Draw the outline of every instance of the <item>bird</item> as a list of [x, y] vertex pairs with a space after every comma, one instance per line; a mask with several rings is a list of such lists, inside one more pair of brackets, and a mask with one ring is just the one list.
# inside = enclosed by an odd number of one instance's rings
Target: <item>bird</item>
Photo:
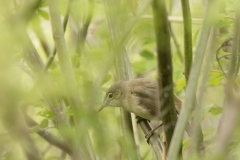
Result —
[[[138, 79], [130, 80], [121, 80], [116, 82], [110, 86], [105, 95], [102, 105], [98, 110], [97, 112], [99, 112], [103, 109], [109, 106], [114, 107], [121, 107], [130, 112], [134, 113], [137, 117], [137, 118], [149, 120], [160, 121], [162, 120], [162, 116], [160, 112], [159, 90], [157, 81], [151, 79], [145, 78], [136, 78]], [[179, 114], [181, 109], [182, 103], [182, 102], [174, 93], [174, 102], [177, 115], [178, 114]], [[151, 136], [160, 126], [161, 128], [161, 123], [159, 126], [151, 130], [145, 137], [148, 143]], [[186, 129], [187, 134], [191, 137], [191, 126], [188, 122]]]
[[[98, 110], [98, 112], [99, 112], [106, 107], [110, 106], [115, 107], [121, 107], [130, 112], [134, 113], [135, 115], [148, 120], [161, 120], [160, 108], [159, 95], [158, 85], [157, 81], [151, 79], [143, 78], [137, 78], [139, 79], [129, 80], [121, 80], [116, 82], [112, 85], [110, 87], [107, 91], [102, 105]], [[174, 100], [175, 104], [176, 112], [179, 113], [181, 108], [182, 103], [180, 99], [174, 94]]]

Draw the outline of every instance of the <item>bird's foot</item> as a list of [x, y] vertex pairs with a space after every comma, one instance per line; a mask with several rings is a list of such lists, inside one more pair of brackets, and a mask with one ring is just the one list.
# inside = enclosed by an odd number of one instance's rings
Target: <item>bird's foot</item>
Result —
[[152, 135], [157, 134], [155, 131], [161, 127], [162, 127], [162, 124], [160, 124], [160, 125], [153, 129], [148, 133], [145, 135], [146, 140], [147, 138], [147, 142], [149, 145], [149, 141]]
[[147, 138], [147, 143], [149, 144], [150, 139], [155, 132], [153, 131], [155, 130], [151, 130], [150, 132], [145, 135], [146, 140]]

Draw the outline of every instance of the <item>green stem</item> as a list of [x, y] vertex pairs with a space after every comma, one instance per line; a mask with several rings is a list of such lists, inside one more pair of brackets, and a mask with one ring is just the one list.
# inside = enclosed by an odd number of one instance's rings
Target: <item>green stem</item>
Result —
[[202, 27], [200, 33], [196, 49], [194, 63], [193, 63], [186, 91], [185, 101], [184, 101], [176, 128], [174, 133], [173, 140], [172, 140], [169, 152], [169, 160], [174, 160], [178, 159], [178, 152], [180, 147], [181, 147], [183, 135], [187, 124], [190, 117], [191, 112], [193, 108], [195, 99], [195, 94], [197, 90], [198, 79], [199, 79], [201, 68], [203, 61], [204, 55], [206, 48], [210, 30], [214, 22], [213, 20], [216, 19], [216, 13], [214, 12], [213, 5], [209, 5], [206, 11], [205, 16]]
[[[121, 13], [120, 8], [120, 3], [116, 1], [108, 0], [104, 0], [104, 1], [108, 23], [109, 28], [111, 36], [112, 46], [113, 46], [115, 55], [114, 54], [115, 67], [117, 75], [117, 80], [129, 80], [134, 78], [130, 62], [126, 50], [125, 51], [124, 43], [120, 43], [123, 39], [121, 35], [118, 18], [116, 20], [116, 15], [120, 13]], [[136, 149], [136, 143], [134, 137], [132, 120], [131, 119], [131, 113], [121, 108], [121, 118], [123, 131], [126, 137], [126, 150], [129, 159], [139, 159], [137, 147]]]
[[[64, 31], [62, 26], [59, 8], [60, 5], [58, 0], [49, 0], [49, 8], [51, 20], [51, 25], [54, 39], [55, 43], [61, 70], [65, 84], [65, 89], [68, 100], [70, 104], [73, 109], [74, 113], [73, 118], [74, 116], [74, 121], [76, 132], [77, 130], [77, 135], [80, 133], [84, 135], [85, 135], [84, 144], [86, 146], [81, 146], [81, 149], [85, 152], [83, 152], [85, 160], [86, 159], [96, 159], [93, 150], [91, 146], [89, 138], [89, 135], [86, 129], [87, 127], [83, 124], [78, 124], [81, 122], [80, 111], [79, 107], [82, 105], [81, 101], [79, 97], [78, 89], [75, 77], [71, 63], [64, 37]], [[78, 150], [80, 143], [80, 141], [76, 141], [78, 142], [74, 142], [76, 146], [74, 148], [74, 154], [73, 158], [76, 159], [80, 159], [79, 150]], [[76, 137], [75, 136], [74, 140], [78, 138]]]
[[[73, 0], [70, 0], [68, 1], [67, 10], [64, 17], [63, 24], [63, 29], [65, 33], [66, 29], [70, 13], [71, 8], [71, 4]], [[55, 45], [54, 50], [50, 55], [48, 58], [48, 59], [45, 66], [44, 67], [45, 72], [48, 68], [49, 68], [53, 61], [55, 57], [56, 53], [56, 47]]]
[[[164, 130], [166, 137], [166, 150], [168, 151], [169, 146], [173, 135], [174, 130], [177, 120], [177, 116], [176, 111], [174, 106], [173, 83], [172, 74], [173, 76], [172, 61], [171, 52], [170, 41], [170, 37], [169, 24], [168, 22], [166, 9], [164, 0], [153, 0], [152, 7], [154, 19], [155, 30], [157, 47], [158, 69], [158, 79], [160, 98], [160, 102], [164, 102], [161, 105], [160, 109], [160, 113], [165, 113], [162, 115], [163, 127], [164, 125]], [[163, 95], [167, 95], [168, 96], [163, 96]]]
[[181, 0], [182, 6], [183, 21], [184, 27], [184, 46], [185, 64], [185, 71], [186, 83], [188, 80], [191, 68], [192, 62], [192, 28], [191, 13], [190, 9], [189, 2], [188, 0]]

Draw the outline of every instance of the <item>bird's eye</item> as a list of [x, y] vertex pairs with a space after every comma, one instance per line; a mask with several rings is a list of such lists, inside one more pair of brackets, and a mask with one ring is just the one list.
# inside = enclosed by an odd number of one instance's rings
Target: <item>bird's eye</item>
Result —
[[110, 98], [114, 97], [113, 96], [113, 94], [111, 93], [107, 96]]

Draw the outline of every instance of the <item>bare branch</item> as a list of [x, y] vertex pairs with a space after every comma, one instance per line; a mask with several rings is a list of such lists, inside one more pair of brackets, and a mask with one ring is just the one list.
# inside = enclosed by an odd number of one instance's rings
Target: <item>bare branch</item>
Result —
[[[72, 155], [73, 151], [72, 153], [72, 148], [70, 148], [69, 144], [66, 143], [62, 140], [55, 136], [51, 133], [46, 130], [40, 130], [42, 131], [38, 131], [37, 134], [47, 141], [49, 143], [54, 146], [55, 146], [60, 149], [67, 153], [67, 154]], [[24, 114], [25, 120], [28, 126], [31, 127], [38, 125], [38, 123], [33, 120], [30, 116], [25, 113]]]

